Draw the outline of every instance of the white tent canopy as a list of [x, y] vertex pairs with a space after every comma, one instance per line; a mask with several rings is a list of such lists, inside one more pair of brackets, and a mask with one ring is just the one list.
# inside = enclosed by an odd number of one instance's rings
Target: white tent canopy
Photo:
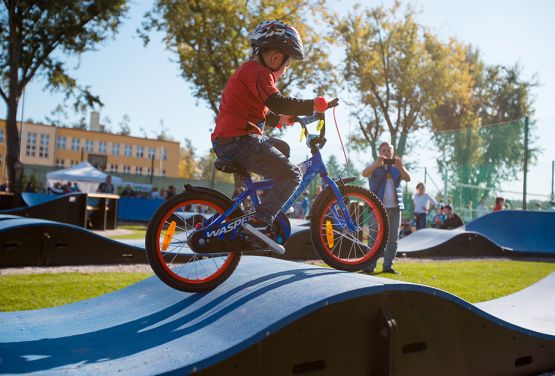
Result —
[[[107, 174], [97, 169], [88, 162], [85, 161], [68, 168], [50, 172], [46, 174], [46, 186], [52, 188], [56, 182], [68, 183], [68, 181], [72, 182], [77, 182], [81, 191], [87, 193], [96, 192], [98, 185], [106, 179]], [[122, 179], [114, 176], [112, 176], [112, 184], [116, 187], [121, 184]]]

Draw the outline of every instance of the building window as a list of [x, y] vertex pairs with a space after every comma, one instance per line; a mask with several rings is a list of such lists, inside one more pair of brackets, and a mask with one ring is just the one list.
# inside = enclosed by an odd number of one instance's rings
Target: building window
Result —
[[107, 143], [102, 141], [100, 142], [99, 143], [99, 153], [102, 154], [107, 154]]
[[35, 156], [36, 146], [36, 141], [37, 137], [36, 133], [28, 133], [27, 138], [26, 152], [26, 156], [33, 157]]
[[56, 140], [58, 150], [59, 149], [65, 149], [66, 147], [66, 137], [64, 136], [58, 136]]
[[147, 174], [149, 177], [152, 173], [152, 171], [150, 167], [148, 168], [147, 169]]
[[161, 176], [165, 176], [166, 175], [166, 171], [167, 170], [163, 169], [161, 171]]
[[72, 150], [75, 151], [79, 151], [80, 149], [80, 140], [81, 139], [73, 137], [75, 138], [72, 138]]
[[3, 143], [4, 141], [4, 130], [2, 129], [0, 129], [0, 143]]
[[131, 157], [132, 155], [132, 145], [126, 144], [125, 146], [124, 155], [128, 157]]
[[160, 150], [161, 158], [163, 160], [167, 160], [167, 152], [163, 146]]
[[136, 167], [135, 172], [136, 175], [142, 175], [143, 171], [143, 168], [141, 167]]
[[155, 158], [156, 153], [156, 149], [153, 147], [149, 147], [148, 154], [148, 158], [151, 159]]
[[131, 170], [130, 166], [126, 165], [123, 166], [123, 171], [124, 173], [128, 173], [129, 174]]
[[144, 156], [144, 147], [142, 146], [137, 146], [136, 151], [136, 157], [139, 158], [143, 158]]
[[118, 171], [118, 165], [116, 164], [111, 164], [110, 166], [110, 170], [113, 174], [114, 173]]
[[39, 153], [39, 157], [42, 158], [48, 158], [49, 147], [49, 143], [50, 135], [46, 134], [41, 134], [40, 146]]
[[77, 165], [78, 163], [79, 165], [79, 161], [74, 161], [73, 159], [71, 162], [70, 160], [70, 165], [73, 166]]
[[113, 143], [112, 146], [112, 154], [115, 155], [119, 155], [120, 151], [120, 144], [118, 143]]
[[85, 144], [85, 148], [88, 153], [93, 152], [94, 141], [90, 140], [86, 140]]
[[63, 159], [56, 159], [55, 165], [59, 168], [63, 168], [65, 164]]

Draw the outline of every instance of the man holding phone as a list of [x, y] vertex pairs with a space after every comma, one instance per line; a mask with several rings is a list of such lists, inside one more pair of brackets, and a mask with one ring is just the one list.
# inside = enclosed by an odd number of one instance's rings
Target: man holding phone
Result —
[[[370, 190], [379, 197], [384, 204], [389, 218], [390, 227], [390, 231], [387, 245], [384, 252], [383, 272], [387, 273], [400, 274], [393, 269], [393, 262], [397, 251], [397, 247], [401, 218], [400, 211], [404, 209], [403, 198], [401, 188], [401, 181], [410, 181], [410, 175], [404, 166], [400, 157], [393, 155], [393, 146], [387, 142], [383, 142], [379, 147], [379, 155], [376, 161], [362, 171], [362, 175], [369, 178]], [[375, 272], [376, 261], [365, 271], [371, 273]]]

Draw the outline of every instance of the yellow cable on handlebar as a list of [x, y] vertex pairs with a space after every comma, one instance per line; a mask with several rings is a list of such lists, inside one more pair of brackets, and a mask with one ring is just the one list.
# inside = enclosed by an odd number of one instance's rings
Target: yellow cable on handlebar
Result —
[[320, 120], [318, 123], [318, 124], [316, 128], [317, 131], [320, 131], [323, 127], [325, 123], [324, 120]]
[[302, 128], [301, 130], [300, 141], [301, 143], [304, 139], [304, 138], [308, 136], [308, 132], [306, 128]]

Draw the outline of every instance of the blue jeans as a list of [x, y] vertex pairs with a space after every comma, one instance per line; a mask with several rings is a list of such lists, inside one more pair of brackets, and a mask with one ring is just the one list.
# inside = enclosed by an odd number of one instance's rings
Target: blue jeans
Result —
[[416, 230], [426, 228], [426, 223], [427, 213], [414, 213], [416, 220]]
[[[387, 270], [392, 268], [397, 251], [398, 242], [399, 238], [399, 230], [401, 221], [400, 210], [397, 206], [397, 208], [386, 208], [386, 211], [389, 218], [390, 230], [386, 248], [385, 248], [383, 256], [384, 259], [383, 264], [383, 270]], [[376, 267], [377, 263], [377, 258], [368, 268], [367, 270], [373, 271]]]
[[236, 162], [249, 171], [262, 176], [267, 179], [271, 179], [274, 183], [273, 188], [267, 191], [260, 206], [256, 209], [256, 215], [269, 224], [273, 223], [276, 215], [291, 196], [302, 180], [302, 175], [298, 167], [290, 163], [288, 159], [289, 155], [289, 147], [287, 143], [281, 140], [258, 135], [250, 135], [235, 142], [219, 147], [216, 142], [213, 146], [216, 153], [219, 157]]

